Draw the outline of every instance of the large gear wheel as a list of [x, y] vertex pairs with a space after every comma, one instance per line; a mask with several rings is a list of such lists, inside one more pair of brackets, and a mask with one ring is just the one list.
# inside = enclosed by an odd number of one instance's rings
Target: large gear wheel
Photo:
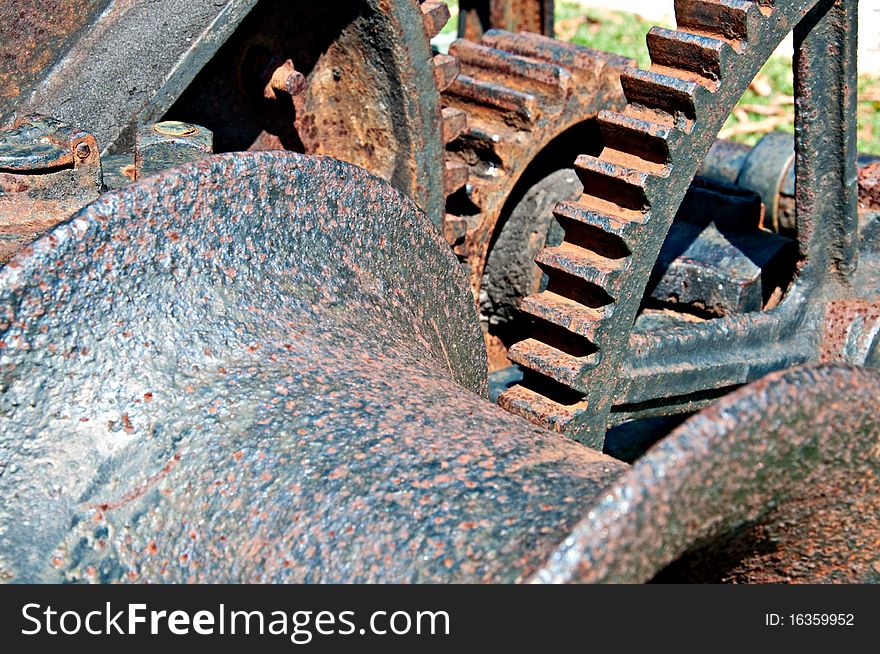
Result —
[[[627, 354], [637, 357], [650, 346], [682, 351], [713, 339], [716, 350], [729, 346], [727, 367], [704, 364], [695, 376], [679, 365], [669, 393], [682, 393], [688, 385], [721, 391], [743, 381], [731, 371], [745, 350], [743, 324], [762, 331], [765, 342], [785, 342], [779, 316], [788, 316], [790, 326], [804, 321], [809, 297], [820, 296], [824, 289], [845, 285], [857, 259], [856, 245], [855, 52], [855, 0], [676, 0], [677, 31], [653, 28], [647, 38], [652, 64], [649, 70], [629, 69], [620, 77], [628, 103], [622, 112], [603, 112], [598, 120], [605, 146], [598, 156], [581, 155], [575, 165], [586, 190], [578, 201], [560, 203], [554, 212], [567, 232], [560, 246], [545, 248], [536, 260], [549, 276], [547, 291], [526, 298], [521, 309], [535, 321], [534, 337], [513, 346], [509, 357], [525, 369], [523, 382], [505, 392], [498, 401], [506, 409], [601, 449], [613, 406], [629, 402], [633, 385], [664, 382], [656, 375], [639, 379], [626, 372]], [[654, 343], [645, 334], [628, 343], [653, 266], [677, 211], [699, 167], [730, 111], [767, 59], [793, 28], [795, 33], [797, 215], [800, 255], [797, 277], [778, 310], [713, 322], [705, 327], [666, 333], [666, 345]], [[790, 365], [807, 357], [807, 347], [785, 346], [774, 359], [766, 350], [747, 374]]]

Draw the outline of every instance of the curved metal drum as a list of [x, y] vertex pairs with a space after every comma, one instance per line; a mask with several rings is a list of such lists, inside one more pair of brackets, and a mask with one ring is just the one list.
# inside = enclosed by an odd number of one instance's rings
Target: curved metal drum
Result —
[[613, 582], [670, 581], [777, 583], [880, 582], [880, 554], [874, 545], [880, 534], [880, 498], [877, 481], [880, 463], [880, 372], [838, 364], [803, 367], [777, 372], [728, 396], [693, 417], [656, 446], [609, 488], [601, 500], [553, 556], [536, 578], [543, 581]]
[[472, 300], [454, 257], [420, 211], [379, 179], [342, 162], [278, 153], [219, 156], [111, 193], [20, 255], [0, 274], [2, 304], [2, 458], [0, 530], [0, 572], [6, 580], [257, 581], [362, 581], [517, 580], [531, 573], [588, 508], [592, 497], [625, 466], [530, 425], [478, 397], [486, 392], [486, 358]]

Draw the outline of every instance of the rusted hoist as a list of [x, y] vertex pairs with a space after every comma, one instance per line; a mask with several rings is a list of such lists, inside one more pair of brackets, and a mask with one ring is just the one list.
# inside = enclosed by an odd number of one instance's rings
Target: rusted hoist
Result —
[[866, 580], [877, 578], [875, 548], [852, 549], [852, 542], [874, 542], [876, 530], [880, 375], [839, 366], [786, 372], [733, 395], [690, 421], [632, 467], [508, 414], [486, 400], [486, 358], [468, 284], [453, 255], [424, 215], [385, 182], [343, 162], [284, 153], [218, 155], [111, 192], [21, 252], [0, 273], [0, 462], [0, 578], [9, 581], [639, 581], [682, 572], [671, 564], [683, 555], [706, 566], [685, 566], [689, 574], [737, 579]]

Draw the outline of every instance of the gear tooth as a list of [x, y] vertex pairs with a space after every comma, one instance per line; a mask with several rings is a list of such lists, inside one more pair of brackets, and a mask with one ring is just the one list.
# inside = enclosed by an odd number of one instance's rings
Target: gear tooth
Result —
[[544, 248], [536, 258], [536, 263], [552, 276], [554, 272], [560, 272], [602, 289], [610, 288], [615, 280], [619, 277], [625, 266], [621, 260], [610, 259], [588, 249], [564, 241], [560, 246]]
[[579, 379], [583, 372], [597, 365], [597, 357], [593, 352], [582, 357], [574, 356], [536, 339], [528, 339], [514, 344], [509, 351], [508, 358], [515, 363], [566, 386], [577, 390], [580, 385]]
[[470, 172], [469, 167], [465, 163], [448, 159], [445, 163], [444, 178], [445, 191], [447, 196], [459, 190], [467, 184]]
[[722, 69], [722, 59], [726, 53], [732, 52], [730, 45], [724, 41], [709, 37], [655, 27], [647, 34], [647, 44], [652, 63], [656, 66], [682, 69], [692, 74], [694, 80], [711, 90], [717, 89]]
[[513, 89], [497, 83], [475, 78], [467, 75], [459, 75], [446, 90], [447, 94], [479, 105], [491, 107], [497, 110], [514, 114], [522, 123], [522, 128], [529, 128], [536, 122], [540, 115], [540, 106], [538, 100], [534, 94]]
[[619, 55], [599, 51], [586, 47], [531, 33], [520, 33], [516, 34], [502, 30], [493, 29], [486, 32], [481, 41], [484, 45], [541, 61], [562, 66], [567, 69], [594, 72], [607, 66], [622, 69], [633, 64], [633, 60]]
[[460, 136], [467, 129], [468, 123], [468, 117], [466, 112], [460, 109], [450, 107], [442, 108], [442, 135], [444, 143], [450, 143]]
[[549, 93], [557, 97], [565, 94], [571, 85], [571, 75], [566, 69], [558, 65], [547, 63], [501, 50], [459, 39], [450, 46], [450, 53], [458, 58], [462, 65], [462, 71], [466, 74], [470, 74], [475, 70], [482, 70], [496, 78], [503, 77], [514, 79], [517, 86], [527, 85], [543, 93]]
[[483, 117], [476, 120], [469, 116], [469, 121], [465, 134], [471, 139], [480, 141], [488, 151], [497, 154], [497, 148], [512, 129], [499, 119], [495, 119]]
[[673, 116], [683, 114], [686, 119], [693, 120], [696, 114], [696, 96], [701, 86], [695, 82], [678, 78], [670, 75], [634, 68], [629, 68], [621, 76], [621, 83], [627, 100], [631, 103], [642, 105], [651, 109], [656, 109]]
[[436, 86], [441, 92], [449, 88], [459, 74], [460, 70], [460, 65], [458, 59], [452, 56], [443, 54], [438, 54], [433, 57], [434, 74]]
[[624, 210], [639, 212], [648, 210], [647, 187], [651, 182], [652, 174], [588, 155], [580, 155], [575, 162], [575, 170], [584, 185], [584, 192], [607, 200], [616, 204]]
[[582, 402], [572, 406], [568, 406], [555, 401], [522, 385], [517, 385], [505, 391], [498, 399], [498, 405], [507, 411], [548, 429], [559, 432], [564, 432], [570, 423], [586, 411], [586, 403]]
[[743, 0], [675, 0], [675, 12], [679, 28], [696, 33], [714, 35], [727, 41], [738, 50], [742, 42], [747, 42], [751, 39], [760, 16], [760, 10], [754, 2]]
[[525, 298], [521, 305], [520, 310], [533, 318], [544, 321], [590, 340], [594, 340], [605, 315], [605, 308], [601, 307], [595, 308], [584, 305], [576, 301], [548, 290]]
[[607, 252], [616, 251], [616, 258], [631, 252], [634, 241], [634, 232], [647, 221], [647, 214], [637, 213], [631, 216], [620, 216], [618, 212], [608, 210], [604, 211], [585, 205], [584, 200], [592, 200], [591, 204], [598, 204], [599, 199], [588, 196], [578, 202], [564, 201], [557, 204], [554, 209], [554, 215], [566, 231], [566, 241], [576, 243], [590, 243], [592, 249], [602, 248]]
[[666, 125], [615, 112], [604, 111], [599, 114], [597, 123], [605, 145], [616, 150], [629, 153], [647, 161], [665, 165], [670, 151], [670, 140], [677, 133], [673, 129]]
[[422, 12], [426, 36], [430, 40], [437, 36], [450, 19], [451, 16], [449, 8], [446, 2], [442, 0], [424, 0], [420, 6]]

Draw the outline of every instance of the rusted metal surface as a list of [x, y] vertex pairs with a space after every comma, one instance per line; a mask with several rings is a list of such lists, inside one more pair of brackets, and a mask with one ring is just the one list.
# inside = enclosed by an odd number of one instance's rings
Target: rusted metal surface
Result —
[[[549, 277], [546, 291], [526, 299], [523, 309], [534, 321], [533, 337], [511, 347], [510, 358], [526, 370], [522, 383], [501, 395], [499, 402], [509, 410], [600, 448], [607, 428], [634, 419], [696, 411], [733, 389], [775, 370], [819, 359], [827, 301], [853, 299], [875, 292], [878, 284], [866, 266], [859, 267], [859, 226], [856, 203], [855, 96], [855, 3], [795, 0], [770, 4], [708, 0], [676, 3], [679, 31], [654, 28], [647, 37], [653, 68], [626, 71], [620, 79], [629, 104], [621, 113], [605, 112], [598, 119], [605, 149], [597, 156], [580, 156], [575, 167], [586, 190], [577, 202], [559, 205], [567, 212], [565, 241], [542, 251], [537, 260]], [[796, 118], [794, 233], [797, 253], [761, 311], [737, 312], [710, 320], [694, 321], [692, 313], [651, 315], [641, 302], [667, 235], [692, 181], [726, 117], [757, 71], [787, 33], [795, 30]]]
[[[795, 229], [794, 203], [795, 189], [794, 162], [795, 158], [794, 135], [782, 132], [773, 132], [764, 136], [754, 148], [731, 143], [715, 142], [701, 166], [699, 175], [731, 183], [756, 192], [761, 198], [766, 210], [764, 225], [777, 232], [793, 233]], [[726, 173], [735, 171], [735, 176], [729, 178]], [[725, 160], [719, 167], [719, 160]]]
[[[458, 69], [441, 58], [432, 58], [424, 12], [415, 0], [394, 1], [366, 0], [326, 3], [303, 0], [260, 0], [163, 116], [204, 126], [213, 132], [216, 152], [279, 149], [332, 156], [363, 167], [389, 181], [412, 198], [440, 225], [444, 214], [442, 129], [435, 69], [452, 80]], [[280, 99], [266, 98], [266, 87], [277, 67], [289, 61], [296, 93]]]
[[304, 75], [295, 69], [292, 60], [288, 59], [272, 71], [264, 89], [264, 97], [271, 100], [278, 98], [278, 94], [286, 95], [292, 98], [306, 90], [308, 83]]
[[8, 120], [13, 113], [44, 113], [93, 133], [103, 150], [113, 153], [132, 149], [137, 125], [158, 121], [254, 5], [257, 0], [225, 0], [209, 3], [197, 0], [107, 2], [98, 0], [72, 3], [49, 0], [28, 0], [24, 2], [4, 3], [0, 43], [3, 49], [2, 74], [13, 77], [15, 94], [6, 96], [0, 104], [0, 120]]
[[29, 92], [43, 80], [53, 65], [68, 53], [83, 29], [93, 22], [109, 4], [111, 0], [83, 0], [76, 2], [61, 0], [17, 0], [13, 2], [5, 2], [0, 5], [0, 123], [8, 120], [19, 102], [27, 97]]
[[[329, 155], [360, 165], [390, 181], [420, 204], [439, 226], [443, 216], [442, 143], [437, 91], [448, 85], [457, 73], [455, 62], [441, 55], [431, 58], [428, 40], [446, 22], [449, 12], [435, 2], [418, 7], [414, 0], [386, 3], [367, 0], [327, 6], [308, 2], [260, 2], [167, 115], [173, 118], [181, 116], [213, 128], [218, 134], [218, 151], [280, 148]], [[285, 59], [280, 83], [294, 100], [267, 106], [250, 92], [254, 66], [264, 68], [263, 60], [278, 61]], [[432, 86], [430, 72], [433, 66], [436, 80]], [[234, 115], [223, 113], [232, 106]], [[243, 131], [251, 130], [250, 141]]]
[[471, 294], [452, 254], [416, 207], [378, 179], [343, 163], [280, 153], [223, 155], [112, 192], [21, 254], [0, 272], [3, 386], [0, 575], [6, 581], [366, 581], [515, 580], [527, 575], [580, 517], [593, 498], [625, 465], [523, 422], [486, 401], [486, 359]]
[[[431, 75], [433, 65], [424, 16], [416, 0], [352, 0], [340, 3], [269, 0], [228, 0], [211, 4], [196, 0], [148, 2], [85, 2], [71, 8], [50, 0], [30, 0], [1, 9], [0, 72], [4, 95], [0, 97], [0, 119], [40, 111], [93, 133], [105, 154], [131, 153], [139, 126], [161, 120], [179, 120], [204, 126], [214, 132], [217, 151], [276, 148], [330, 155], [361, 165], [389, 180], [423, 206], [439, 227], [444, 214], [441, 121], [437, 91]], [[277, 86], [286, 98], [273, 98]]]
[[[761, 197], [766, 209], [766, 216], [762, 226], [772, 230], [791, 234], [795, 232], [795, 172], [794, 168], [795, 146], [794, 135], [781, 132], [772, 132], [763, 137], [755, 147], [727, 141], [716, 141], [701, 164], [699, 175], [715, 180], [732, 184], [756, 193]], [[860, 201], [863, 193], [870, 194], [869, 187], [862, 182], [869, 180], [878, 158], [874, 155], [860, 154], [858, 158], [860, 181]]]
[[768, 304], [781, 276], [777, 271], [791, 268], [796, 249], [792, 240], [778, 235], [719, 227], [715, 221], [699, 223], [682, 221], [674, 221], [662, 248], [648, 287], [651, 299], [662, 304], [680, 305], [706, 317], [760, 311]]
[[553, 37], [554, 15], [554, 0], [459, 0], [459, 36], [476, 42], [490, 29], [500, 29], [512, 32], [530, 32]]
[[0, 264], [4, 263], [19, 249], [99, 196], [102, 180], [100, 158], [97, 143], [92, 135], [45, 116], [30, 115], [21, 117], [10, 126], [0, 130]]
[[836, 365], [782, 371], [732, 394], [683, 424], [604, 491], [601, 500], [534, 577], [543, 582], [623, 582], [664, 581], [800, 583], [837, 582], [880, 583], [880, 554], [871, 544], [878, 539], [880, 503], [876, 481], [880, 466], [878, 398], [880, 394], [880, 375], [875, 371]]
[[859, 172], [859, 203], [860, 209], [880, 211], [880, 163], [873, 163], [869, 165], [861, 168]]
[[[534, 244], [516, 234], [502, 240], [502, 246], [496, 250], [493, 269], [487, 269], [487, 262], [511, 215], [518, 213], [517, 206], [539, 181], [559, 170], [567, 169], [581, 147], [600, 146], [593, 124], [600, 110], [622, 107], [624, 101], [618, 75], [631, 60], [533, 34], [519, 34], [494, 29], [483, 36], [480, 44], [458, 39], [448, 50], [460, 63], [461, 72], [441, 96], [445, 111], [455, 111], [467, 115], [467, 126], [446, 146], [447, 198], [446, 234], [457, 255], [467, 266], [474, 295], [482, 309], [489, 348], [499, 338], [491, 331], [506, 320], [514, 304], [533, 288], [520, 288], [509, 294], [508, 279], [519, 272], [519, 264], [532, 258], [528, 253], [544, 244], [536, 235]], [[553, 220], [550, 212], [555, 202], [571, 195], [568, 189], [557, 187], [553, 193], [544, 193], [535, 223], [548, 223]], [[519, 225], [512, 232], [529, 231], [529, 225]], [[532, 273], [533, 265], [528, 263], [523, 279]]]
[[39, 115], [20, 117], [12, 126], [0, 130], [0, 264], [6, 263], [19, 250], [97, 198], [103, 190], [122, 186], [135, 180], [184, 163], [206, 157], [212, 152], [212, 133], [201, 126], [171, 121], [144, 126], [138, 130], [134, 154], [107, 157], [102, 161], [97, 142], [91, 134], [71, 127], [53, 118]]
[[192, 161], [204, 158], [213, 153], [213, 134], [204, 127], [177, 121], [165, 121], [143, 127], [137, 132], [134, 158], [135, 180]]
[[[342, 162], [279, 152], [215, 156], [141, 181], [105, 196], [20, 254], [0, 272], [1, 459], [0, 576], [4, 581], [183, 582], [646, 580], [685, 552], [703, 552], [743, 525], [782, 530], [776, 572], [795, 578], [871, 580], [875, 553], [871, 548], [844, 569], [840, 537], [815, 545], [830, 534], [811, 519], [818, 510], [843, 521], [859, 539], [870, 539], [877, 525], [876, 488], [860, 485], [877, 471], [880, 375], [841, 367], [786, 373], [736, 395], [685, 425], [633, 468], [507, 413], [486, 400], [486, 358], [467, 280], [441, 237], [417, 207], [382, 180]], [[745, 571], [767, 549], [739, 540], [732, 556]], [[859, 487], [857, 510], [841, 515]]]
[[484, 269], [480, 290], [481, 319], [484, 325], [491, 372], [509, 366], [507, 351], [510, 344], [522, 337], [523, 331], [520, 308], [524, 298], [541, 290], [545, 277], [533, 260], [543, 247], [558, 245], [565, 233], [551, 212], [559, 201], [578, 199], [583, 188], [574, 172], [570, 168], [552, 171], [544, 177], [533, 181], [543, 170], [529, 175], [522, 186], [529, 186], [524, 194], [518, 193], [510, 198], [511, 207], [506, 207], [493, 236]]
[[822, 333], [821, 348], [819, 357], [821, 361], [845, 361], [854, 365], [880, 367], [880, 302], [876, 296], [873, 300], [853, 299], [832, 302], [827, 305]]

